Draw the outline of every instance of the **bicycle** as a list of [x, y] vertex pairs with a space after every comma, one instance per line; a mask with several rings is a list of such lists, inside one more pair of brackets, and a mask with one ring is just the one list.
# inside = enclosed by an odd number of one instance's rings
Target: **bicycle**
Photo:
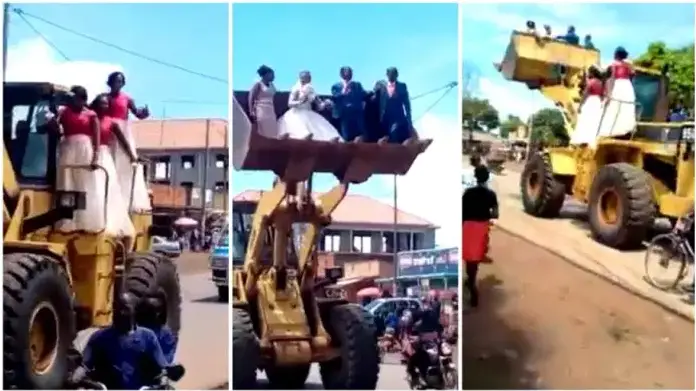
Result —
[[[652, 286], [665, 291], [675, 290], [680, 284], [693, 268], [694, 262], [694, 249], [688, 237], [689, 235], [693, 235], [691, 228], [694, 223], [694, 216], [693, 211], [686, 216], [678, 220], [674, 227], [670, 232], [657, 235], [649, 242], [645, 257], [645, 278]], [[672, 266], [675, 266], [676, 275], [662, 279], [656, 277], [653, 271], [653, 265], [661, 269], [668, 269]], [[661, 253], [656, 264], [653, 261], [653, 253]], [[672, 263], [672, 259], [676, 259], [676, 263]]]

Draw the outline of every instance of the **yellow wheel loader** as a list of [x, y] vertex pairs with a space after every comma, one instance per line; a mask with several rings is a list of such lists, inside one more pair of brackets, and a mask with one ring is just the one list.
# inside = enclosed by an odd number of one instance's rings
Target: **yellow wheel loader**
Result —
[[75, 212], [84, 209], [93, 196], [80, 191], [58, 191], [55, 180], [58, 170], [88, 170], [92, 167], [56, 167], [60, 136], [45, 119], [67, 100], [67, 89], [48, 83], [8, 83], [4, 85], [3, 158], [3, 240], [4, 262], [3, 290], [4, 352], [4, 388], [9, 389], [62, 389], [73, 367], [73, 354], [80, 354], [73, 345], [77, 332], [88, 328], [111, 326], [114, 296], [127, 290], [140, 299], [161, 289], [167, 296], [167, 323], [177, 334], [181, 325], [181, 298], [177, 269], [171, 259], [148, 252], [151, 236], [157, 233], [153, 226], [151, 213], [133, 213], [131, 217], [137, 230], [136, 238], [123, 238], [81, 231], [66, 232], [53, 229], [59, 220], [73, 218]]
[[[660, 72], [635, 67], [636, 74], [633, 81], [636, 98], [637, 126], [631, 134], [618, 137], [598, 137], [595, 146], [581, 145], [545, 149], [529, 157], [521, 177], [521, 191], [524, 210], [531, 215], [550, 218], [558, 216], [567, 196], [588, 205], [588, 219], [592, 234], [599, 241], [614, 248], [628, 248], [640, 245], [644, 239], [647, 231], [658, 217], [679, 218], [694, 205], [694, 169], [693, 122], [668, 122], [668, 69]], [[599, 66], [600, 55], [598, 51], [521, 32], [513, 32], [503, 61], [496, 66], [506, 79], [523, 83], [539, 92], [554, 103], [563, 115], [567, 132], [570, 136], [575, 129], [585, 75], [590, 66]]]
[[[330, 224], [332, 213], [345, 196], [350, 184], [364, 182], [373, 174], [406, 174], [417, 156], [426, 150], [432, 140], [418, 140], [414, 137], [403, 144], [390, 144], [266, 138], [258, 134], [248, 117], [247, 91], [236, 92], [233, 104], [233, 162], [236, 170], [271, 171], [276, 177], [272, 190], [264, 192], [255, 200], [236, 200], [233, 209], [233, 245], [246, 251], [232, 270], [233, 320], [233, 388], [249, 389], [255, 386], [258, 369], [264, 371], [273, 388], [301, 389], [306, 381], [312, 363], [318, 363], [323, 384], [326, 389], [376, 389], [379, 371], [379, 358], [374, 321], [360, 306], [348, 303], [344, 292], [334, 283], [344, 275], [341, 268], [328, 268], [323, 279], [317, 278], [316, 247], [322, 228]], [[313, 173], [331, 173], [340, 182], [328, 192], [318, 195], [312, 192], [312, 177]], [[281, 116], [287, 109], [288, 93], [281, 93], [276, 96], [276, 113]], [[366, 126], [378, 126], [378, 120], [368, 115]], [[329, 113], [321, 112], [329, 121], [333, 121]], [[375, 113], [374, 107], [368, 107], [367, 113]]]

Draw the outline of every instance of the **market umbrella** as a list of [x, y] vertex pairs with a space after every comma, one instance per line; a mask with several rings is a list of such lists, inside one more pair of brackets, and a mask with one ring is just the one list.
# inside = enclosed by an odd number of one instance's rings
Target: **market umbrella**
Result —
[[194, 226], [198, 225], [198, 222], [194, 219], [187, 217], [179, 217], [174, 223], [175, 225], [180, 226]]

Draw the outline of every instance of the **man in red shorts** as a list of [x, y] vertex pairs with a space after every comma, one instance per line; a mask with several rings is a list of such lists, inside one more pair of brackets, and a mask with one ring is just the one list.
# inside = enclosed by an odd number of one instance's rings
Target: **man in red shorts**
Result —
[[479, 303], [479, 295], [476, 285], [476, 280], [480, 261], [484, 261], [487, 252], [490, 221], [498, 218], [498, 201], [495, 193], [485, 185], [491, 176], [486, 166], [477, 166], [474, 171], [477, 185], [466, 190], [462, 197], [462, 258], [465, 262], [466, 278], [465, 285], [469, 293], [471, 307], [476, 308]]

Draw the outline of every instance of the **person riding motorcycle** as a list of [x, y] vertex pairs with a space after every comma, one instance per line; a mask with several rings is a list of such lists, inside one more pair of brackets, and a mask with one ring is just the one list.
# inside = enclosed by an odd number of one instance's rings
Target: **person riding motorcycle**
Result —
[[427, 371], [429, 363], [429, 358], [424, 346], [428, 342], [436, 342], [439, 348], [442, 338], [443, 327], [440, 321], [440, 313], [436, 312], [439, 306], [429, 300], [424, 300], [422, 309], [413, 312], [412, 327], [409, 328], [410, 334], [409, 343], [410, 347], [407, 361], [407, 372], [409, 375], [412, 387], [420, 383]]
[[152, 385], [155, 380], [170, 366], [163, 353], [155, 333], [150, 329], [135, 325], [135, 310], [137, 298], [126, 292], [118, 297], [114, 305], [113, 325], [99, 330], [91, 335], [84, 350], [82, 366], [75, 371], [71, 380], [72, 384], [80, 384], [81, 379], [88, 378], [103, 384], [109, 389], [137, 390], [143, 387]]
[[160, 288], [158, 291], [146, 298], [142, 307], [142, 311], [137, 315], [139, 325], [150, 329], [155, 333], [163, 353], [166, 359], [169, 363], [173, 363], [177, 345], [177, 338], [170, 328], [166, 323], [167, 319], [166, 305], [167, 301], [165, 292]]

